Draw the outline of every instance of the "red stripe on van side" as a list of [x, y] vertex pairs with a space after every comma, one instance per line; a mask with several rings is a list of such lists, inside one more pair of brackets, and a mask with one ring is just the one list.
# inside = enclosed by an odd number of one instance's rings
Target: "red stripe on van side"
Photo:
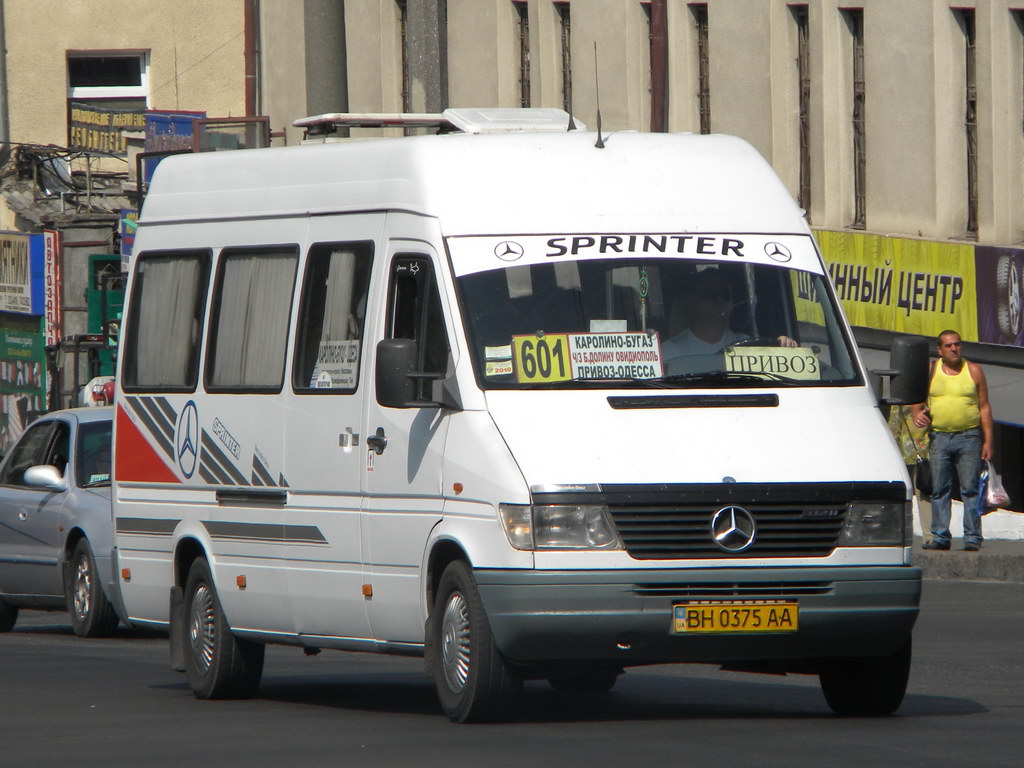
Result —
[[136, 426], [119, 404], [117, 411], [115, 462], [115, 478], [119, 481], [135, 481], [177, 483], [182, 482], [161, 456], [149, 443], [144, 435]]

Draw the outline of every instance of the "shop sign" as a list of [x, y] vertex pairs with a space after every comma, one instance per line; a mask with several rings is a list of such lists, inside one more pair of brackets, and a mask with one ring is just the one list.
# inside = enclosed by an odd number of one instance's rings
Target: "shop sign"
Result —
[[30, 236], [25, 234], [7, 233], [0, 233], [0, 311], [24, 314], [32, 314], [32, 296], [30, 250]]
[[124, 132], [144, 131], [146, 124], [145, 110], [128, 110], [106, 109], [79, 102], [69, 102], [69, 135], [68, 142], [69, 148], [82, 151], [123, 156], [127, 156], [127, 145]]
[[44, 270], [44, 302], [45, 344], [54, 345], [60, 342], [61, 314], [61, 280], [60, 247], [59, 232], [48, 230], [43, 232]]

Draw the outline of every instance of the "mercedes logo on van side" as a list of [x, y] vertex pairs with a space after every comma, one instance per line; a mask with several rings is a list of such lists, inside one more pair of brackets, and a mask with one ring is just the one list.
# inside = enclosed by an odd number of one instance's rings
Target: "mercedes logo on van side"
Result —
[[765, 253], [773, 260], [784, 263], [790, 261], [792, 257], [790, 250], [782, 244], [774, 241], [770, 241], [764, 245]]
[[194, 401], [189, 401], [183, 409], [177, 425], [175, 439], [175, 452], [179, 466], [185, 478], [190, 478], [195, 471], [198, 460], [198, 443], [199, 423], [197, 409]]
[[504, 261], [515, 261], [522, 257], [524, 253], [523, 247], [518, 243], [514, 241], [502, 241], [495, 246], [494, 252], [497, 257]]
[[713, 542], [723, 550], [730, 553], [739, 553], [747, 549], [754, 543], [756, 532], [756, 524], [752, 514], [747, 510], [738, 506], [726, 506], [715, 512], [711, 519], [710, 529]]

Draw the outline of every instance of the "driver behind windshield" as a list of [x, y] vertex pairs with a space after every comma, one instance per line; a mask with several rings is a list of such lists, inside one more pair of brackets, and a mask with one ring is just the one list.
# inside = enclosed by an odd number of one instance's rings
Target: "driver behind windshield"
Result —
[[[661, 346], [666, 375], [721, 370], [721, 353], [724, 348], [749, 339], [749, 335], [733, 330], [730, 326], [730, 316], [735, 305], [730, 281], [716, 268], [708, 268], [696, 273], [687, 283], [679, 300], [683, 305], [685, 329], [663, 341]], [[780, 346], [795, 347], [798, 343], [788, 336], [780, 335], [775, 340]]]

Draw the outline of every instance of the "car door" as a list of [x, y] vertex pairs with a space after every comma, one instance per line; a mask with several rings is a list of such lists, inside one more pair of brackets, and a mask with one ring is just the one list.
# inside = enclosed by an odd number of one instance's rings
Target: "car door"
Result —
[[31, 426], [23, 435], [0, 470], [0, 591], [7, 594], [37, 596], [59, 596], [64, 593], [60, 564], [60, 516], [68, 491], [53, 491], [26, 485], [24, 481], [25, 469], [40, 464], [51, 464], [65, 474], [70, 456], [71, 425], [63, 420], [50, 420]]
[[[367, 604], [373, 634], [380, 641], [421, 642], [423, 637], [423, 589], [421, 568], [428, 534], [441, 518], [444, 500], [440, 483], [449, 412], [437, 406], [405, 408], [383, 407], [377, 402], [375, 384], [368, 375], [366, 408], [363, 486], [365, 492], [363, 522], [365, 577], [374, 597]], [[429, 243], [429, 220], [389, 216], [389, 229], [405, 236], [388, 239], [388, 301], [376, 326], [385, 338], [408, 338], [417, 341], [421, 372], [445, 375], [453, 364], [446, 309], [438, 286], [439, 256]], [[420, 382], [421, 396], [430, 397], [434, 381], [425, 378]]]

